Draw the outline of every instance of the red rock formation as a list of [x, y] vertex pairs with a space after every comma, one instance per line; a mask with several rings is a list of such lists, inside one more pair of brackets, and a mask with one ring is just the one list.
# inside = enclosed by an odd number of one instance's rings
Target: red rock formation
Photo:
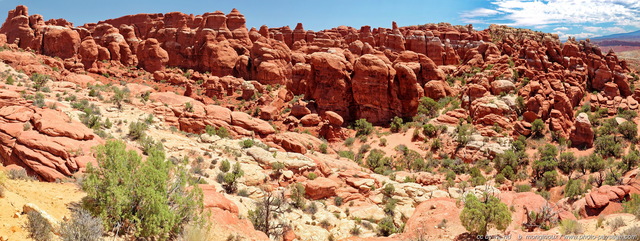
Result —
[[359, 58], [354, 65], [354, 73], [352, 81], [352, 89], [354, 101], [358, 108], [356, 112], [356, 119], [364, 118], [375, 124], [379, 124], [388, 122], [394, 117], [400, 115], [401, 107], [397, 94], [398, 89], [394, 82], [395, 78], [395, 69], [393, 68], [382, 59], [374, 55], [367, 54]]
[[307, 181], [305, 190], [308, 197], [314, 200], [316, 200], [336, 196], [336, 191], [338, 187], [338, 183], [331, 179], [322, 177], [315, 178], [317, 179]]
[[590, 148], [593, 144], [594, 138], [594, 132], [591, 124], [587, 114], [585, 113], [581, 113], [576, 117], [575, 121], [573, 130], [572, 130], [570, 138], [572, 145], [577, 146], [586, 147]]
[[[638, 101], [631, 96], [627, 64], [612, 53], [603, 53], [594, 45], [587, 41], [561, 43], [556, 36], [494, 25], [483, 31], [475, 31], [471, 26], [454, 26], [442, 23], [400, 27], [393, 23], [390, 29], [364, 26], [360, 29], [344, 26], [315, 32], [305, 30], [300, 23], [292, 30], [288, 27], [270, 28], [263, 26], [258, 30], [247, 30], [245, 17], [235, 9], [226, 15], [219, 11], [196, 16], [179, 13], [131, 15], [74, 28], [65, 20], [44, 21], [41, 15], [29, 15], [26, 7], [20, 5], [8, 13], [7, 20], [0, 29], [0, 36], [5, 35], [8, 43], [49, 55], [65, 58], [64, 67], [72, 71], [106, 72], [101, 61], [106, 60], [115, 65], [136, 66], [151, 72], [162, 71], [165, 66], [209, 72], [202, 85], [205, 95], [212, 97], [222, 97], [224, 92], [233, 93], [237, 85], [214, 78], [228, 75], [248, 80], [252, 78], [262, 84], [285, 84], [294, 96], [304, 94], [305, 100], [315, 100], [316, 112], [334, 111], [349, 122], [361, 117], [378, 124], [383, 124], [395, 116], [410, 117], [415, 115], [420, 97], [425, 96], [437, 99], [462, 93], [462, 106], [471, 106], [476, 99], [492, 95], [506, 94], [518, 88], [518, 94], [524, 98], [523, 121], [530, 122], [537, 118], [544, 120], [553, 131], [566, 138], [570, 137], [573, 126], [573, 108], [580, 104], [586, 92], [603, 91], [591, 99], [592, 106], [607, 107], [612, 115], [619, 109], [638, 109]], [[496, 116], [477, 115], [470, 111], [474, 123], [483, 125], [511, 123], [515, 118], [502, 119]], [[187, 85], [189, 80], [172, 75], [161, 78], [175, 85]], [[444, 82], [448, 75], [450, 80], [462, 77], [469, 83], [461, 87]], [[517, 133], [526, 133], [525, 127], [520, 122]], [[197, 93], [196, 87], [189, 84], [189, 93]], [[196, 128], [200, 123], [183, 123]]]
[[59, 111], [48, 109], [41, 109], [30, 105], [15, 92], [0, 89], [0, 155], [5, 165], [16, 164], [23, 167], [32, 175], [36, 176], [45, 181], [53, 181], [67, 177], [85, 167], [88, 162], [95, 162], [94, 158], [90, 155], [92, 146], [99, 145], [103, 141], [93, 134], [92, 130], [77, 122], [72, 122], [67, 115]]
[[623, 200], [627, 200], [629, 192], [631, 191], [632, 187], [625, 185], [614, 186], [604, 185], [593, 191], [587, 194], [584, 198], [586, 202], [586, 206], [585, 207], [587, 215], [591, 216], [595, 216], [599, 214], [604, 208], [608, 206], [610, 202], [619, 202]]

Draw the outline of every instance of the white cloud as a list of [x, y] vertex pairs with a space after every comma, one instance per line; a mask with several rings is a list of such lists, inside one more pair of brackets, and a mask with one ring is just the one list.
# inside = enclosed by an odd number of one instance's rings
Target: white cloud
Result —
[[620, 27], [610, 27], [608, 28], [604, 28], [605, 31], [613, 33], [621, 33], [630, 32]]
[[599, 36], [598, 34], [585, 32], [580, 33], [576, 34], [571, 34], [558, 31], [557, 32], [553, 32], [553, 34], [557, 34], [558, 35], [560, 40], [565, 40], [569, 37], [574, 37], [577, 39], [581, 39], [594, 37]]
[[580, 24], [584, 23], [597, 24], [612, 23], [619, 26], [640, 26], [640, 1], [634, 0], [491, 0], [492, 8], [481, 8], [461, 14], [461, 18], [466, 19], [471, 19], [481, 17], [493, 17], [494, 20], [517, 26], [535, 26], [555, 24]]
[[602, 30], [603, 28], [601, 27], [597, 27], [589, 26], [587, 27], [583, 27], [583, 29], [589, 32], [598, 32]]
[[500, 13], [499, 11], [485, 8], [479, 8], [477, 9], [463, 13], [463, 16], [467, 18], [485, 17], [492, 16], [496, 15]]
[[570, 29], [566, 27], [558, 27], [553, 29], [555, 31], [566, 31]]

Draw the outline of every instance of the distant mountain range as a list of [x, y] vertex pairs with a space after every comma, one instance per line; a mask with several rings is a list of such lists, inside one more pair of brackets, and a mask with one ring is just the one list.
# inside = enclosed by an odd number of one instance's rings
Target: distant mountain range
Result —
[[591, 42], [597, 44], [604, 51], [614, 50], [617, 53], [628, 51], [640, 50], [640, 29], [639, 31], [624, 33], [608, 35], [594, 38], [590, 38]]
[[591, 38], [591, 41], [594, 41], [599, 42], [612, 40], [621, 41], [640, 42], [640, 29], [639, 31], [624, 33], [608, 35], [599, 37]]

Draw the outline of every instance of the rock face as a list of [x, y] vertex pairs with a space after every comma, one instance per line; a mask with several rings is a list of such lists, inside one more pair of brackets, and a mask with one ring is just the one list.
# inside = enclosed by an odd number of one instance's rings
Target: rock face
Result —
[[331, 197], [336, 195], [336, 191], [338, 187], [338, 183], [330, 179], [322, 177], [318, 177], [317, 179], [311, 180], [307, 182], [305, 190], [306, 190], [306, 195], [310, 198], [314, 200]]
[[[417, 100], [424, 95], [422, 87], [428, 80], [444, 80], [444, 74], [436, 65], [458, 63], [463, 53], [455, 47], [467, 42], [488, 41], [488, 34], [480, 34], [471, 29], [457, 28], [446, 24], [415, 27], [399, 27], [395, 23], [392, 29], [367, 27], [359, 30], [347, 27], [316, 32], [304, 30], [301, 24], [292, 31], [289, 27], [269, 28], [265, 26], [258, 31], [251, 32], [246, 28], [244, 15], [234, 9], [227, 15], [219, 11], [197, 15], [189, 15], [177, 12], [164, 14], [136, 14], [89, 24], [76, 28], [67, 21], [44, 21], [41, 15], [30, 15], [26, 6], [19, 6], [10, 11], [0, 33], [6, 36], [6, 42], [44, 54], [74, 61], [80, 65], [79, 71], [83, 68], [92, 72], [105, 73], [103, 61], [118, 65], [141, 67], [150, 72], [161, 71], [167, 66], [206, 72], [219, 77], [230, 75], [247, 79], [254, 79], [263, 84], [285, 84], [297, 95], [302, 94], [317, 101], [319, 113], [329, 110], [334, 111], [348, 120], [355, 118], [366, 118], [375, 123], [387, 122], [396, 115], [412, 116], [417, 108]], [[382, 53], [384, 49], [411, 56], [394, 62], [395, 54], [389, 55]], [[396, 70], [401, 71], [401, 76], [396, 77]]]
[[368, 54], [359, 58], [354, 65], [354, 73], [352, 81], [352, 88], [354, 101], [358, 108], [356, 115], [356, 119], [367, 119], [375, 124], [386, 123], [394, 117], [400, 115], [401, 107], [397, 94], [396, 84], [394, 82], [396, 70], [386, 63], [380, 58], [374, 55]]
[[230, 235], [236, 235], [241, 234], [240, 236], [246, 240], [263, 241], [270, 240], [265, 233], [255, 230], [249, 219], [239, 219], [239, 213], [238, 206], [227, 198], [222, 194], [217, 192], [214, 186], [210, 185], [204, 185], [200, 184], [199, 186], [203, 192], [203, 205], [206, 211], [210, 212], [209, 217], [212, 223], [216, 223], [216, 226], [212, 229], [207, 238], [217, 240], [221, 240], [225, 239]]
[[67, 177], [85, 167], [88, 162], [96, 162], [91, 155], [91, 147], [99, 144], [103, 141], [94, 134], [92, 130], [77, 122], [72, 122], [67, 115], [59, 111], [48, 109], [41, 109], [28, 104], [18, 93], [6, 90], [0, 90], [0, 155], [5, 165], [15, 164], [23, 167], [31, 174], [45, 181], [53, 181]]
[[593, 191], [589, 193], [585, 196], [586, 206], [593, 209], [600, 209], [606, 207], [610, 202], [614, 202], [624, 200], [631, 190], [631, 188], [627, 186], [614, 186], [604, 185]]
[[[29, 15], [26, 6], [19, 6], [8, 12], [7, 19], [0, 29], [0, 42], [61, 58], [59, 65], [69, 71], [111, 74], [106, 66], [138, 67], [154, 73], [154, 80], [167, 82], [185, 89], [185, 95], [195, 97], [198, 92], [212, 98], [221, 98], [241, 89], [245, 101], [265, 93], [263, 85], [285, 85], [288, 91], [276, 106], [281, 106], [295, 96], [314, 105], [297, 108], [291, 113], [298, 119], [313, 113], [323, 118], [325, 112], [332, 111], [348, 122], [363, 118], [375, 124], [388, 124], [393, 117], [411, 118], [417, 115], [420, 97], [428, 97], [438, 101], [460, 95], [460, 109], [470, 110], [461, 117], [455, 113], [439, 119], [440, 123], [455, 124], [454, 118], [470, 118], [476, 130], [486, 137], [505, 136], [504, 129], [515, 135], [530, 135], [530, 123], [537, 119], [543, 120], [548, 130], [559, 138], [575, 140], [574, 145], [591, 146], [590, 135], [584, 118], [574, 120], [574, 107], [583, 104], [584, 96], [592, 107], [605, 107], [612, 116], [620, 109], [638, 110], [640, 95], [632, 93], [628, 65], [612, 52], [605, 53], [588, 41], [570, 40], [563, 44], [555, 35], [494, 25], [485, 30], [477, 31], [468, 26], [454, 26], [445, 23], [403, 27], [373, 28], [365, 26], [360, 29], [344, 26], [316, 32], [304, 30], [301, 24], [292, 30], [288, 26], [247, 30], [245, 17], [236, 9], [226, 15], [219, 11], [197, 15], [179, 13], [130, 15], [76, 27], [64, 20], [44, 21], [41, 15]], [[209, 119], [203, 112], [191, 114], [176, 110], [176, 115], [168, 121], [184, 130], [199, 132], [207, 125], [230, 127], [234, 134], [249, 135], [252, 130], [260, 135], [271, 135], [274, 131], [263, 123], [253, 121], [239, 114], [229, 122]], [[316, 116], [309, 116], [302, 124], [308, 126], [321, 126], [320, 134], [336, 141], [345, 133], [335, 124], [323, 125]], [[278, 119], [278, 109], [264, 108], [265, 113], [261, 118], [267, 120]], [[259, 101], [261, 105], [277, 103], [274, 98], [264, 96]], [[0, 54], [11, 62], [21, 62], [18, 55]], [[161, 112], [175, 109], [159, 107]], [[497, 39], [490, 36], [505, 36]]]
[[586, 147], [589, 148], [593, 146], [594, 136], [594, 132], [592, 126], [586, 113], [580, 113], [576, 118], [573, 131], [571, 133], [570, 139], [573, 145], [576, 146]]

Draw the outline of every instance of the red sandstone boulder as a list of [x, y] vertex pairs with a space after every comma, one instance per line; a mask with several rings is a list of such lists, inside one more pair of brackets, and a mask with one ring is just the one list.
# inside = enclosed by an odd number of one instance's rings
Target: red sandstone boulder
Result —
[[137, 51], [138, 58], [140, 67], [144, 69], [149, 72], [162, 71], [165, 67], [169, 59], [168, 53], [160, 46], [159, 42], [155, 39], [149, 39], [142, 42], [139, 47]]
[[424, 92], [425, 96], [433, 99], [437, 101], [438, 100], [444, 97], [452, 95], [453, 91], [449, 85], [444, 81], [428, 81], [424, 86]]
[[300, 119], [300, 123], [304, 126], [317, 126], [322, 120], [318, 114], [310, 114], [306, 115]]
[[352, 89], [354, 101], [358, 108], [356, 112], [356, 118], [359, 119], [363, 118], [375, 124], [387, 123], [394, 117], [400, 115], [400, 103], [397, 94], [398, 90], [394, 82], [395, 74], [395, 70], [382, 59], [374, 55], [368, 54], [359, 58], [354, 65], [354, 73], [352, 81]]
[[198, 185], [203, 192], [203, 204], [204, 208], [217, 208], [228, 211], [235, 214], [238, 214], [238, 208], [236, 204], [226, 198], [223, 194], [219, 193], [213, 185], [208, 185], [200, 184]]
[[201, 65], [203, 70], [209, 71], [213, 75], [222, 77], [228, 75], [232, 74], [235, 66], [238, 59], [238, 55], [234, 49], [231, 45], [229, 41], [224, 41], [216, 43], [212, 41], [208, 41], [203, 47], [202, 54], [202, 60]]
[[336, 113], [332, 111], [326, 111], [324, 115], [325, 115], [324, 117], [331, 125], [338, 126], [342, 126], [342, 125], [344, 122], [343, 118], [339, 115]]
[[74, 57], [78, 51], [80, 44], [80, 38], [79, 33], [69, 28], [57, 26], [46, 26], [43, 31], [44, 31], [45, 35], [43, 36], [42, 51], [43, 54], [51, 56], [57, 56], [63, 59]]
[[50, 136], [58, 137], [66, 137], [78, 140], [89, 140], [94, 138], [95, 136], [91, 130], [81, 123], [71, 122], [70, 118], [64, 114], [58, 111], [49, 109], [38, 109], [32, 119], [35, 128], [39, 131]]
[[293, 132], [285, 132], [272, 135], [268, 136], [266, 140], [274, 143], [278, 145], [287, 151], [303, 154], [307, 153], [307, 150], [312, 149], [317, 149], [325, 142], [315, 137], [310, 135]]
[[247, 114], [243, 112], [232, 112], [231, 115], [232, 120], [230, 124], [241, 127], [248, 130], [256, 132], [257, 134], [266, 135], [275, 133], [275, 129], [267, 122], [258, 118], [254, 118]]
[[307, 181], [305, 190], [308, 197], [314, 200], [316, 200], [331, 197], [336, 195], [336, 191], [339, 185], [339, 184], [329, 178], [319, 177], [315, 179]]
[[594, 137], [594, 132], [591, 124], [587, 114], [585, 113], [580, 113], [576, 118], [574, 123], [574, 127], [571, 133], [570, 138], [572, 145], [577, 146], [583, 146], [588, 148], [593, 145]]
[[630, 188], [623, 186], [614, 186], [604, 185], [593, 191], [587, 194], [585, 197], [587, 207], [595, 209], [599, 209], [607, 206], [610, 202], [623, 200], [628, 194], [630, 192]]

